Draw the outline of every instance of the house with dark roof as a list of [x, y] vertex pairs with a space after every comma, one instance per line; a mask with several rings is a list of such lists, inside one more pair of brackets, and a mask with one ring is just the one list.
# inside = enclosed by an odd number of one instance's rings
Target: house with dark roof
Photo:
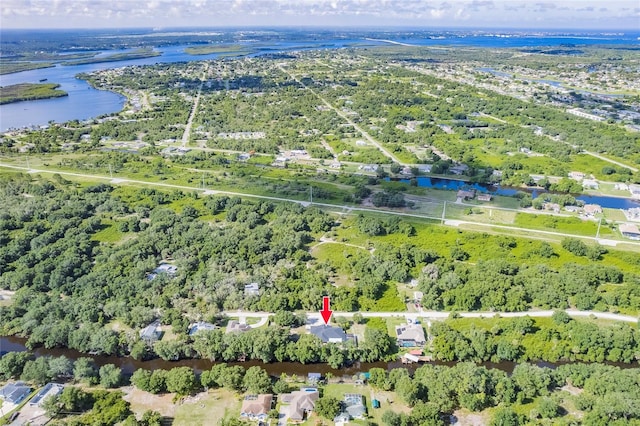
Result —
[[321, 339], [323, 343], [342, 343], [347, 340], [347, 336], [343, 329], [339, 327], [324, 325], [318, 326], [313, 326], [309, 328], [310, 332], [314, 335]]
[[308, 415], [310, 413], [314, 410], [315, 404], [319, 397], [319, 393], [317, 389], [302, 389], [304, 390], [295, 391], [288, 394], [284, 394], [280, 396], [280, 401], [288, 404], [289, 419], [294, 422], [298, 423], [302, 423]]
[[244, 420], [263, 421], [268, 418], [268, 414], [271, 409], [273, 398], [273, 394], [262, 394], [258, 395], [247, 395], [243, 400], [240, 413], [240, 417]]
[[244, 324], [243, 324], [235, 320], [230, 320], [227, 325], [226, 333], [239, 332], [245, 332], [251, 329], [250, 325]]
[[424, 330], [420, 324], [407, 324], [405, 325], [396, 326], [396, 329], [398, 346], [403, 347], [412, 347], [421, 346], [425, 344], [426, 342]]
[[6, 384], [4, 387], [0, 388], [0, 397], [5, 401], [9, 402], [13, 404], [20, 404], [31, 392], [31, 388], [22, 381], [16, 381], [18, 382], [10, 383]]

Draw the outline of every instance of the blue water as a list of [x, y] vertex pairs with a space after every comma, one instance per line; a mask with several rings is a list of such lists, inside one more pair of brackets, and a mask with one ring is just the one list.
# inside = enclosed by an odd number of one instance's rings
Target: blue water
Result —
[[[61, 89], [69, 93], [68, 97], [15, 103], [0, 106], [0, 131], [36, 125], [44, 125], [50, 121], [63, 122], [75, 119], [83, 120], [120, 111], [126, 101], [123, 97], [115, 93], [93, 89], [84, 81], [75, 78], [75, 74], [132, 65], [143, 65], [216, 59], [219, 54], [201, 55], [196, 56], [185, 54], [184, 50], [188, 45], [175, 45], [155, 48], [162, 56], [141, 59], [73, 66], [60, 66], [0, 76], [0, 86], [27, 82], [36, 83], [43, 79], [61, 85]], [[489, 34], [469, 35], [462, 33], [448, 32], [441, 38], [434, 38], [426, 31], [418, 32], [418, 36], [403, 37], [403, 33], [370, 33], [365, 36], [361, 34], [337, 33], [333, 35], [310, 33], [284, 33], [279, 36], [291, 35], [288, 41], [272, 40], [253, 42], [234, 42], [260, 49], [253, 56], [296, 50], [323, 49], [332, 49], [346, 47], [356, 44], [381, 45], [382, 41], [364, 40], [368, 37], [421, 45], [449, 45], [453, 46], [466, 45], [480, 47], [516, 47], [557, 46], [563, 44], [587, 45], [600, 44], [638, 44], [638, 34], [631, 33], [620, 36], [571, 36], [567, 37], [521, 36], [503, 37]], [[103, 51], [99, 56], [127, 51]]]
[[[519, 192], [529, 192], [534, 198], [539, 194], [548, 192], [540, 188], [519, 188], [505, 187], [476, 183], [471, 183], [459, 180], [442, 178], [420, 177], [416, 177], [417, 186], [436, 189], [456, 191], [462, 189], [473, 189], [478, 192], [487, 193], [504, 196], [513, 196]], [[604, 208], [619, 209], [627, 209], [640, 207], [640, 203], [628, 198], [590, 195], [579, 195], [574, 198], [582, 201], [586, 204], [598, 204]], [[411, 180], [403, 179], [397, 181], [409, 184]], [[386, 180], [391, 180], [387, 177]]]

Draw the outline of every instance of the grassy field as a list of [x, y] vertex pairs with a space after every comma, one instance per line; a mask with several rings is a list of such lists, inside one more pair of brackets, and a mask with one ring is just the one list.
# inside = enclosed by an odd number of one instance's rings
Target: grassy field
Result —
[[241, 397], [233, 392], [223, 389], [218, 389], [196, 395], [196, 397], [189, 398], [182, 403], [176, 406], [173, 424], [175, 426], [207, 425], [214, 426], [219, 425], [222, 420], [228, 418], [235, 418], [239, 417], [241, 405]]
[[22, 101], [42, 99], [61, 97], [68, 96], [68, 93], [62, 90], [56, 90], [61, 85], [53, 83], [36, 84], [34, 83], [21, 83], [14, 85], [0, 87], [0, 104], [4, 104]]
[[[388, 410], [400, 413], [410, 413], [411, 409], [403, 403], [397, 399], [394, 393], [374, 390], [371, 386], [365, 385], [343, 384], [329, 384], [322, 389], [325, 396], [331, 396], [341, 400], [344, 398], [344, 394], [349, 393], [360, 394], [364, 396], [365, 404], [367, 408], [368, 420], [383, 426], [382, 417], [383, 413]], [[373, 396], [381, 402], [381, 408], [375, 410], [370, 404]], [[314, 415], [303, 424], [307, 426], [312, 426], [317, 424], [318, 417]], [[355, 420], [349, 423], [358, 424], [366, 424], [366, 421]]]

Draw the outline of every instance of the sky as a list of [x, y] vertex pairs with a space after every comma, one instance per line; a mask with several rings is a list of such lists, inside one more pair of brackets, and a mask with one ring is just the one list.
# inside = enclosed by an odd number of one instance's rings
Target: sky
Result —
[[549, 0], [545, 1], [527, 0], [282, 0], [0, 0], [0, 28], [113, 28], [140, 27], [159, 28], [247, 26], [352, 26], [365, 27], [400, 26], [430, 28], [511, 28], [536, 29], [614, 29], [640, 30], [640, 0]]

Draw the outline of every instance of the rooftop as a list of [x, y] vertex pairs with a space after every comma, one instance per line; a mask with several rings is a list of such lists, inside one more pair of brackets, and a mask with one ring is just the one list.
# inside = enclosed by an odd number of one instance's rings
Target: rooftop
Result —
[[324, 325], [314, 326], [310, 327], [310, 332], [321, 339], [325, 343], [330, 342], [334, 342], [338, 341], [343, 342], [347, 340], [347, 336], [343, 329], [339, 327]]

